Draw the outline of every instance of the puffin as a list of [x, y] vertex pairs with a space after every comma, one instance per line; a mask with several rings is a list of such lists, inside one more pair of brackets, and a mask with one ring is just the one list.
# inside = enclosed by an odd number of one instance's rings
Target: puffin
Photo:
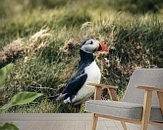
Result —
[[87, 100], [92, 96], [95, 90], [95, 88], [88, 85], [87, 85], [89, 82], [94, 83], [100, 83], [101, 77], [101, 73], [99, 68], [95, 60], [94, 53], [97, 51], [103, 51], [108, 52], [108, 48], [105, 42], [100, 42], [99, 40], [91, 39], [87, 39], [81, 43], [80, 50], [80, 60], [78, 66], [74, 75], [68, 80], [66, 85], [62, 92], [58, 95], [56, 96], [56, 100], [61, 100], [61, 98], [64, 102], [65, 103], [70, 103], [74, 105], [80, 105]]

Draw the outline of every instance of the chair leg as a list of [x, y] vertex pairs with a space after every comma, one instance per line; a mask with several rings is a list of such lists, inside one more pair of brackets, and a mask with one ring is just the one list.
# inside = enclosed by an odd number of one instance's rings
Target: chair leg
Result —
[[121, 121], [122, 126], [124, 130], [127, 130], [127, 126], [126, 126], [125, 122]]
[[148, 124], [142, 124], [141, 129], [142, 130], [147, 130]]
[[151, 106], [152, 98], [152, 91], [145, 91], [144, 99], [143, 114], [141, 124], [141, 130], [147, 130], [148, 125], [150, 117]]
[[93, 119], [92, 126], [92, 130], [96, 130], [96, 129], [98, 118], [95, 114], [94, 112], [93, 115]]

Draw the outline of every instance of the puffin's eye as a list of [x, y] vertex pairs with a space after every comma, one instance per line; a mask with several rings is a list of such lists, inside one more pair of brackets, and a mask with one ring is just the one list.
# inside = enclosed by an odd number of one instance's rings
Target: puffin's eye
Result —
[[91, 41], [90, 44], [93, 44], [93, 41]]

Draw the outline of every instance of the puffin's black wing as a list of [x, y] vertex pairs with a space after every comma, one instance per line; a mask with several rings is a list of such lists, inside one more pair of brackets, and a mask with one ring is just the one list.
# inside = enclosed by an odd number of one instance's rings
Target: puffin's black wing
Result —
[[68, 82], [65, 88], [62, 93], [62, 94], [66, 94], [67, 95], [63, 98], [66, 99], [68, 97], [70, 97], [76, 94], [79, 90], [84, 84], [87, 78], [87, 74], [83, 72], [84, 73], [79, 73], [72, 77]]

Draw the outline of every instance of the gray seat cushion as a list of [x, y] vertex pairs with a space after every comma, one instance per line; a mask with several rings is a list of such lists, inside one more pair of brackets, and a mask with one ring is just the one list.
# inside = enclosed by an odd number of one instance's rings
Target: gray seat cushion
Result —
[[[91, 100], [86, 102], [86, 110], [89, 112], [91, 112], [106, 115], [110, 116], [123, 118], [131, 120], [141, 120], [142, 117], [143, 105], [134, 103], [122, 102], [116, 101], [112, 101], [96, 100]], [[163, 115], [161, 113], [160, 108], [156, 107], [152, 107], [151, 116], [151, 121], [159, 122], [163, 122]]]

